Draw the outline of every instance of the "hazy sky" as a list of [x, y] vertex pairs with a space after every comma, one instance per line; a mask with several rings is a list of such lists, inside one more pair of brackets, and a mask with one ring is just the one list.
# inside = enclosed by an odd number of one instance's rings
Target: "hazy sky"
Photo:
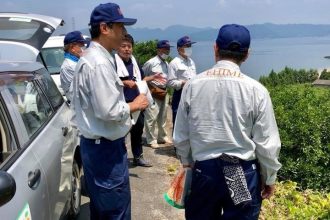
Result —
[[[279, 24], [293, 23], [324, 24], [330, 24], [330, 0], [122, 0], [114, 2], [120, 5], [122, 11], [125, 17], [137, 18], [138, 20], [135, 27], [165, 28], [171, 25], [178, 24], [197, 27], [213, 27], [217, 28], [226, 23], [253, 24], [257, 24], [269, 22]], [[66, 21], [65, 29], [69, 32], [72, 28], [79, 29], [87, 28], [89, 21], [90, 14], [94, 7], [101, 3], [105, 3], [108, 1], [90, 0], [1, 0], [1, 6], [0, 11], [5, 12], [25, 12], [43, 14], [62, 18]]]

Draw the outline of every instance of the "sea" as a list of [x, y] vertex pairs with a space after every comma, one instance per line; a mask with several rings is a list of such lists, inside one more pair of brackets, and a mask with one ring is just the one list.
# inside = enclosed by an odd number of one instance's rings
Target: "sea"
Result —
[[[313, 37], [291, 38], [263, 39], [252, 39], [250, 47], [250, 55], [246, 62], [243, 63], [241, 67], [242, 72], [257, 80], [263, 75], [268, 75], [273, 69], [276, 73], [287, 67], [298, 69], [316, 69], [320, 71], [327, 68], [330, 68], [330, 59], [325, 58], [325, 56], [330, 56], [330, 36], [326, 37]], [[193, 51], [192, 58], [195, 62], [198, 73], [210, 68], [215, 64], [214, 53], [214, 41], [201, 41], [193, 45]], [[177, 56], [176, 46], [171, 51], [171, 56], [173, 57]], [[174, 41], [171, 45], [176, 45]]]

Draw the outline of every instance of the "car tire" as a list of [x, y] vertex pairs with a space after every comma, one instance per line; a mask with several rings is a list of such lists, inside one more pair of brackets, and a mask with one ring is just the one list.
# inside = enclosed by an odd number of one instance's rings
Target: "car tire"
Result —
[[75, 159], [73, 162], [72, 171], [71, 191], [71, 195], [70, 208], [69, 213], [70, 219], [74, 219], [79, 213], [80, 212], [81, 198], [81, 174], [80, 169], [78, 164]]

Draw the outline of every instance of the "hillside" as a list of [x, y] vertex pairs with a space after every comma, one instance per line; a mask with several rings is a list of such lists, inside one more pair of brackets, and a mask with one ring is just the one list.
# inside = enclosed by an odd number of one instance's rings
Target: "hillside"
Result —
[[[265, 38], [280, 38], [303, 37], [313, 37], [330, 36], [330, 25], [306, 24], [278, 24], [267, 23], [263, 24], [255, 24], [245, 26], [251, 31], [252, 38], [256, 39]], [[180, 37], [184, 35], [189, 35], [193, 40], [200, 41], [213, 41], [216, 35], [217, 35], [218, 29], [214, 28], [199, 28], [187, 26], [179, 25], [173, 25], [164, 29], [156, 28], [140, 28], [128, 27], [128, 32], [138, 41], [142, 41], [154, 39], [167, 39], [171, 41], [176, 41]], [[85, 29], [81, 31], [85, 34], [89, 34], [88, 30]]]

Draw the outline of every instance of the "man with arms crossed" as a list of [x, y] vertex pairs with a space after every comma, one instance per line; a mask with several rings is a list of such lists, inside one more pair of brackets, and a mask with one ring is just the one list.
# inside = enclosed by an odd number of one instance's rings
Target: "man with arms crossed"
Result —
[[74, 73], [76, 65], [85, 48], [85, 45], [87, 42], [83, 37], [82, 33], [79, 31], [75, 31], [67, 33], [64, 39], [64, 58], [65, 58], [61, 66], [60, 75], [61, 86], [66, 96], [67, 100], [71, 101], [70, 92], [70, 88]]
[[240, 65], [247, 59], [250, 42], [250, 33], [244, 26], [232, 24], [223, 26], [219, 31], [214, 49], [216, 65], [212, 68], [198, 75], [186, 83], [184, 87], [177, 115], [174, 131], [174, 142], [179, 156], [184, 167], [193, 167], [191, 193], [187, 196], [185, 206], [185, 214], [187, 219], [203, 219], [207, 220], [220, 219], [258, 219], [262, 199], [271, 197], [274, 192], [277, 172], [281, 166], [278, 160], [280, 148], [280, 139], [271, 101], [268, 91], [259, 83], [241, 72]]
[[176, 57], [170, 62], [169, 67], [168, 86], [174, 89], [172, 100], [172, 122], [174, 128], [176, 115], [181, 96], [183, 85], [190, 79], [196, 75], [196, 67], [194, 62], [191, 58], [192, 50], [192, 44], [197, 43], [191, 41], [190, 37], [185, 36], [180, 38], [177, 42], [177, 46], [178, 56]]

